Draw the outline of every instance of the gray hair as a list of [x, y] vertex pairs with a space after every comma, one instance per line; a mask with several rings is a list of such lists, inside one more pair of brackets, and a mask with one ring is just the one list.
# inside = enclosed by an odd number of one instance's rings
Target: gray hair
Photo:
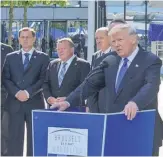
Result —
[[109, 33], [108, 28], [109, 27], [101, 27], [97, 29], [96, 32], [96, 33], [99, 32], [106, 32], [106, 35], [108, 35], [108, 31]]
[[128, 34], [131, 35], [137, 35], [136, 29], [133, 25], [127, 24], [120, 24], [115, 26], [110, 30], [109, 34], [108, 32], [109, 35], [117, 31], [126, 30], [128, 30]]
[[127, 30], [129, 35], [134, 35], [136, 38], [136, 43], [138, 44], [139, 41], [137, 40], [139, 39], [137, 34], [136, 29], [133, 25], [127, 24], [121, 24], [114, 26], [108, 33], [108, 35], [111, 35], [115, 33], [120, 31]]

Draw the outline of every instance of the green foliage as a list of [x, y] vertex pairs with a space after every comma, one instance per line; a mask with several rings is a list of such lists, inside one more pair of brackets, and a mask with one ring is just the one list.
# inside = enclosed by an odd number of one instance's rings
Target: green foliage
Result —
[[57, 4], [61, 6], [62, 7], [66, 6], [67, 4], [68, 6], [68, 1], [66, 0], [39, 0], [41, 1], [37, 0], [1, 0], [0, 6], [3, 7], [8, 7], [6, 6], [10, 7], [9, 12], [9, 37], [8, 35], [9, 40], [8, 40], [10, 45], [11, 45], [11, 41], [12, 29], [13, 15], [13, 11], [14, 7], [23, 7], [24, 9], [24, 19], [23, 26], [27, 26], [27, 8], [30, 7], [31, 7], [37, 4], [49, 5], [53, 5]]
[[42, 0], [42, 4], [47, 5], [53, 5], [57, 4], [61, 6], [62, 7], [66, 6], [68, 3], [68, 1], [66, 0]]
[[67, 4], [68, 6], [68, 0], [1, 0], [1, 2], [0, 6], [4, 7], [9, 6], [10, 6], [11, 2], [12, 2], [14, 7], [31, 7], [37, 4], [49, 5], [53, 5], [57, 4], [61, 6], [62, 7], [66, 6]]

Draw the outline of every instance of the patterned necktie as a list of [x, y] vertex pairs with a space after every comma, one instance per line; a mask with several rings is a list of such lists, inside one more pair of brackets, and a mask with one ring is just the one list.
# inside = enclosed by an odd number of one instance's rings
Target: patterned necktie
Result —
[[127, 70], [128, 66], [127, 64], [129, 60], [126, 58], [123, 59], [123, 64], [119, 72], [116, 84], [115, 89], [116, 89], [116, 93], [117, 93], [119, 86]]
[[63, 63], [62, 64], [62, 68], [58, 76], [59, 86], [60, 87], [62, 83], [64, 76], [66, 72], [66, 67], [67, 63], [65, 62]]
[[29, 56], [30, 54], [29, 53], [25, 53], [24, 56], [25, 56], [24, 65], [24, 69], [25, 71], [29, 63]]

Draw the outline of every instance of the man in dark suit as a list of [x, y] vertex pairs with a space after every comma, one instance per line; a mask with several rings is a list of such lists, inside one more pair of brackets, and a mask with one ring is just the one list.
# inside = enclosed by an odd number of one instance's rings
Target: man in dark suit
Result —
[[24, 130], [24, 126], [26, 121], [27, 131], [27, 155], [32, 157], [32, 118], [31, 113], [33, 109], [44, 109], [44, 101], [42, 91], [42, 87], [45, 77], [46, 73], [46, 69], [48, 65], [49, 61], [48, 55], [42, 52], [36, 50], [33, 46], [36, 39], [36, 34], [34, 30], [30, 28], [26, 27], [19, 30], [19, 42], [23, 49], [14, 52], [7, 55], [3, 70], [3, 82], [8, 94], [4, 108], [8, 111], [9, 115], [9, 124], [8, 151], [7, 156], [23, 156]]
[[[102, 60], [108, 56], [114, 47], [111, 45], [110, 40], [108, 34], [109, 31], [115, 26], [119, 24], [126, 24], [127, 22], [122, 19], [118, 18], [114, 18], [110, 23], [108, 27], [102, 27], [96, 30], [95, 36], [97, 48], [100, 50], [98, 51], [93, 55], [92, 59], [92, 63], [91, 65], [92, 69], [93, 69], [100, 64]], [[106, 113], [106, 108], [108, 104], [106, 99], [108, 99], [108, 95], [107, 88], [105, 87], [98, 92], [94, 94], [87, 99], [87, 102], [89, 106], [89, 110], [90, 112], [99, 113]]]
[[86, 79], [79, 87], [66, 98], [66, 101], [60, 102], [53, 105], [54, 109], [56, 107], [60, 110], [64, 110], [71, 105], [72, 106], [76, 105], [73, 102], [74, 100], [79, 99], [80, 95], [81, 87], [83, 92], [83, 98], [85, 99], [89, 96], [98, 91], [103, 87], [107, 87], [108, 91], [108, 95], [109, 99], [107, 99], [109, 104], [106, 109], [108, 113], [121, 112], [123, 111], [126, 116], [128, 120], [132, 120], [136, 115], [137, 111], [140, 110], [156, 109], [155, 128], [154, 140], [153, 145], [153, 155], [158, 157], [159, 148], [162, 144], [162, 137], [163, 127], [160, 115], [159, 116], [158, 110], [157, 95], [159, 90], [160, 80], [160, 70], [162, 63], [158, 57], [152, 53], [144, 51], [138, 47], [138, 38], [135, 30], [132, 26], [125, 24], [114, 26], [109, 33], [111, 37], [111, 41], [117, 53], [113, 52], [113, 55], [107, 57], [113, 57], [110, 62], [110, 66], [100, 71], [95, 75]]
[[[92, 69], [97, 66], [108, 54], [111, 50], [110, 40], [108, 34], [109, 31], [115, 26], [119, 24], [127, 24], [127, 22], [122, 19], [118, 18], [114, 18], [116, 19], [113, 19], [110, 23], [108, 27], [102, 27], [97, 29], [95, 35], [96, 43], [97, 47], [99, 50], [93, 54], [92, 59], [91, 69]], [[99, 57], [99, 60], [96, 61], [96, 59], [98, 59]], [[105, 55], [106, 53], [107, 55]]]
[[[4, 106], [7, 95], [7, 93], [5, 89], [3, 84], [1, 84], [1, 119], [2, 117], [1, 122], [1, 155], [3, 156], [7, 154], [7, 143], [8, 137], [7, 139], [8, 135], [7, 133], [8, 131], [8, 116], [7, 112], [4, 111]], [[3, 43], [0, 43], [1, 49], [1, 71], [2, 71], [6, 55], [11, 52], [13, 51], [12, 47]]]
[[[90, 70], [90, 64], [86, 61], [83, 59], [81, 59], [74, 55], [74, 44], [70, 38], [63, 38], [58, 41], [57, 46], [57, 50], [59, 57], [60, 58], [52, 61], [51, 61], [49, 65], [47, 70], [46, 79], [44, 83], [44, 94], [45, 98], [50, 105], [51, 105], [67, 96], [81, 84], [89, 72]], [[77, 106], [78, 105], [80, 104], [80, 100], [75, 102]]]
[[[1, 71], [2, 71], [4, 64], [5, 59], [7, 54], [13, 51], [12, 47], [8, 45], [1, 43], [0, 42], [1, 50]], [[2, 83], [1, 86], [1, 106], [3, 109], [4, 103], [6, 99], [7, 94], [5, 89]], [[3, 114], [3, 112], [2, 114], [3, 110], [2, 108], [1, 113], [1, 117]]]
[[6, 56], [8, 53], [13, 52], [13, 48], [10, 46], [6, 44], [0, 42], [1, 50], [1, 70], [2, 70]]
[[[92, 62], [91, 66], [92, 70], [97, 66], [98, 66], [103, 59], [108, 56], [109, 52], [111, 52], [110, 41], [108, 34], [108, 27], [101, 27], [96, 30], [95, 35], [96, 43], [97, 47], [99, 50], [93, 54], [92, 58]], [[105, 113], [105, 109], [107, 104], [106, 105], [107, 101], [106, 100], [107, 96], [105, 96], [107, 92], [105, 87], [98, 92], [91, 96], [87, 99], [87, 103], [89, 106], [89, 111], [92, 112], [97, 113], [101, 112]]]

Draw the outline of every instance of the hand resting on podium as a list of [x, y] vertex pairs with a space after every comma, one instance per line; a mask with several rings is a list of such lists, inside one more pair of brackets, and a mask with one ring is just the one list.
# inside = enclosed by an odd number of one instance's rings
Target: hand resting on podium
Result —
[[[134, 119], [138, 110], [139, 110], [137, 104], [135, 102], [131, 101], [129, 102], [128, 102], [125, 106], [123, 111], [121, 112], [125, 112], [124, 113], [128, 120], [130, 120]], [[59, 102], [59, 101], [57, 102], [50, 107], [51, 109], [58, 108], [59, 111], [63, 111], [67, 109], [69, 106], [70, 108], [70, 106], [69, 102], [65, 101], [61, 101]]]

